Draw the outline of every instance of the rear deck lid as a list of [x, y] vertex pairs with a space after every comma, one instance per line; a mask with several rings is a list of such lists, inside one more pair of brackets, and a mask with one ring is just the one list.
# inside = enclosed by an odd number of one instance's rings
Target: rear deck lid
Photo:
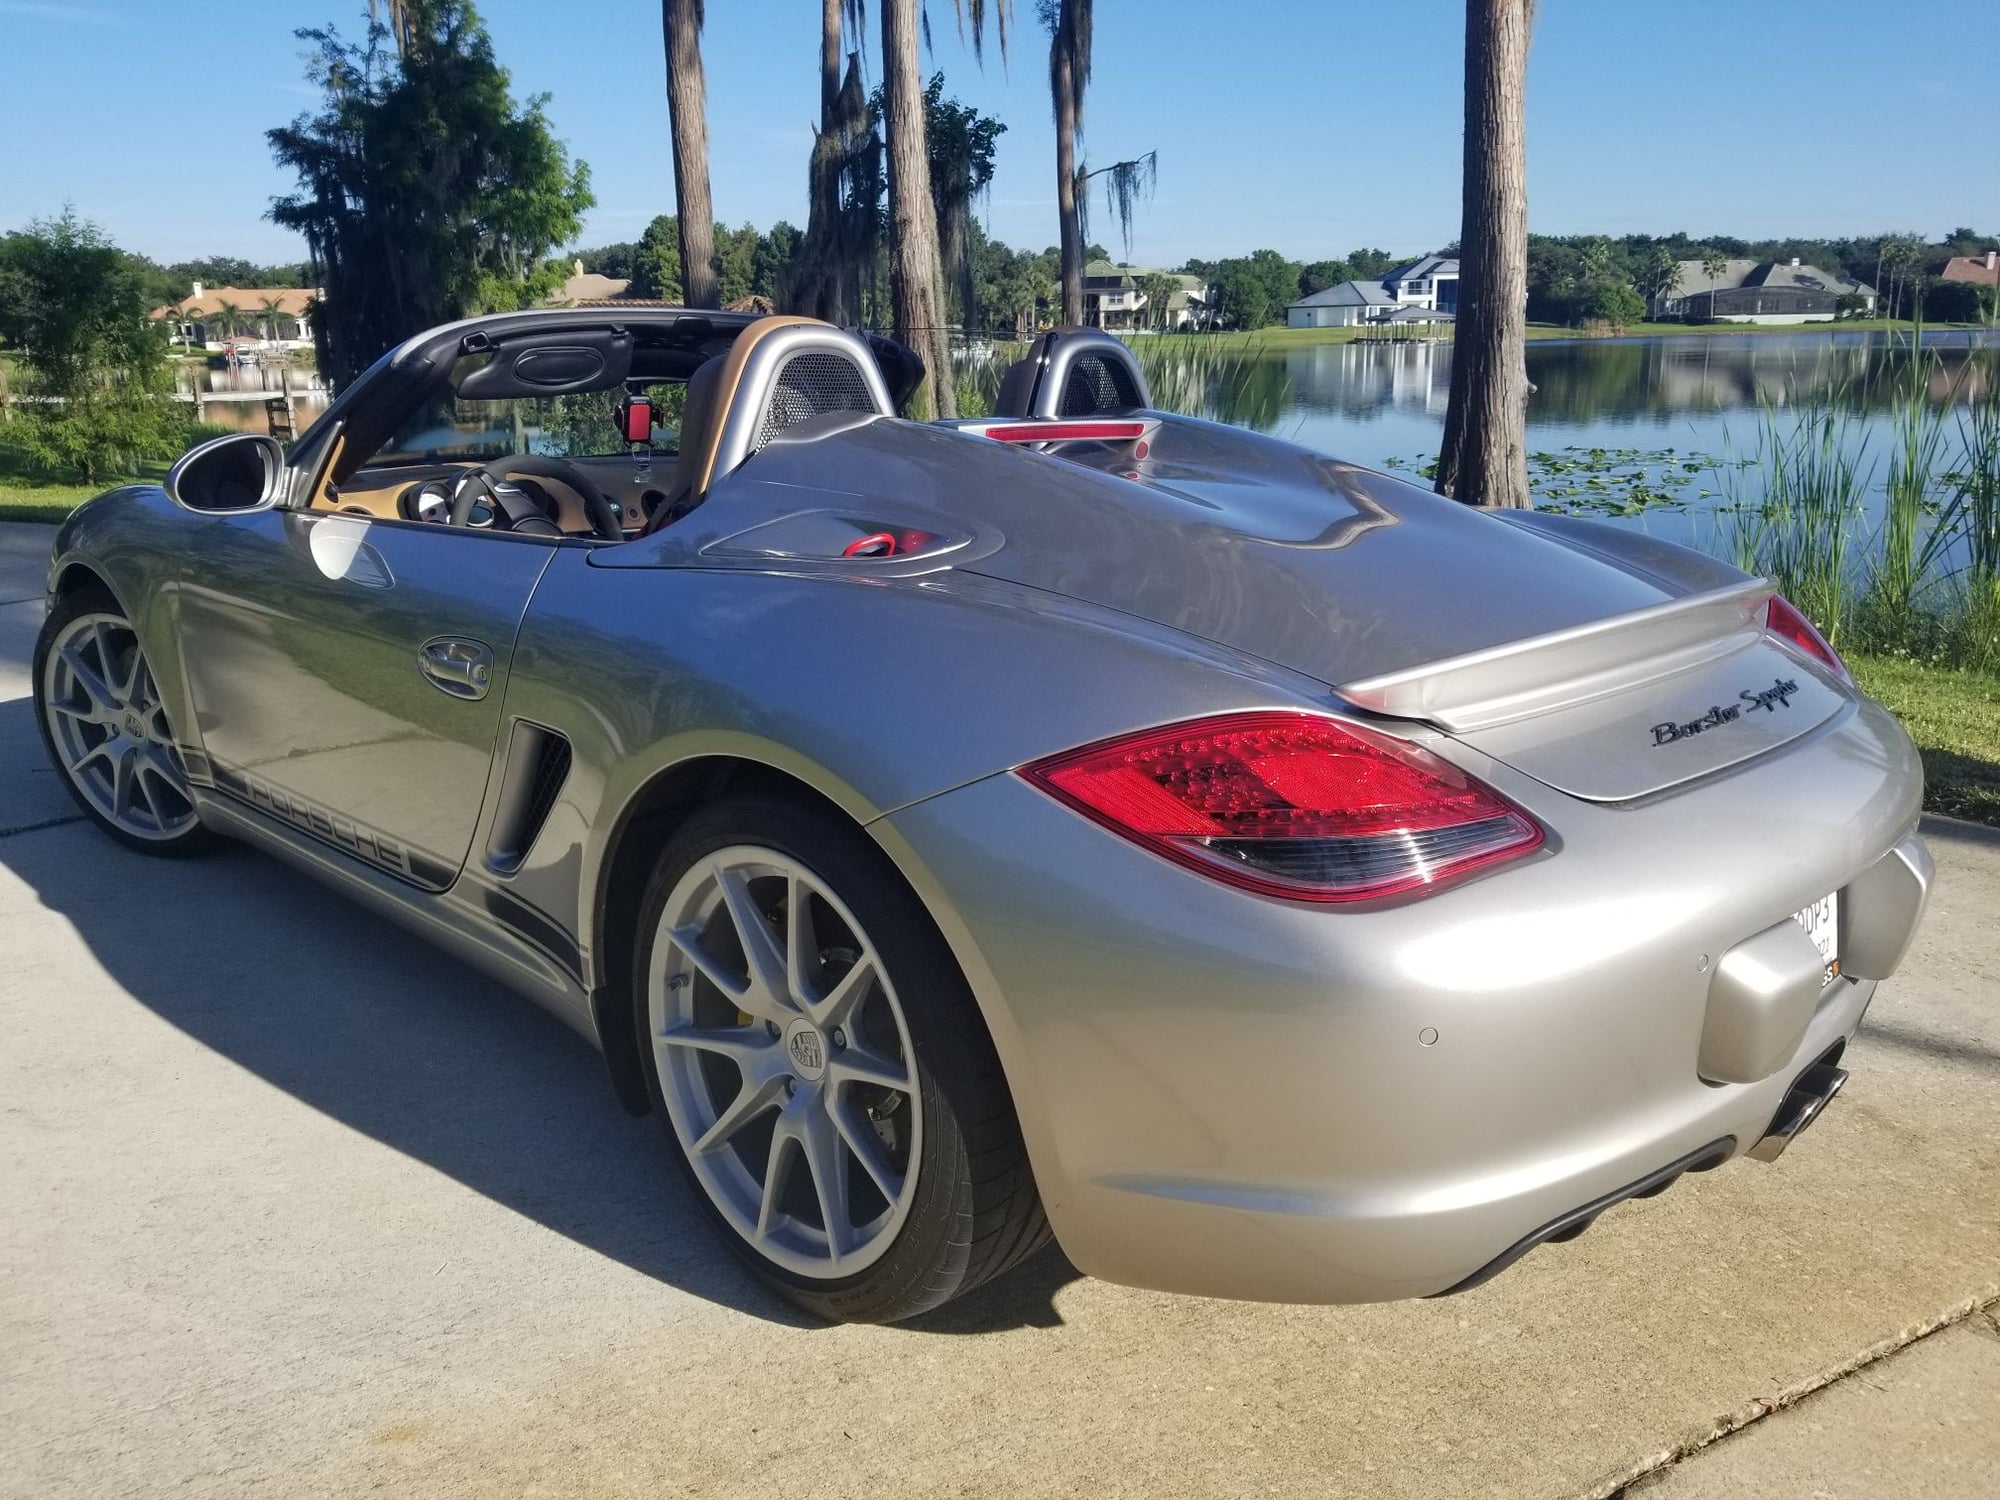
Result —
[[1461, 741], [1565, 793], [1592, 801], [1621, 801], [1653, 794], [1764, 755], [1807, 734], [1835, 717], [1852, 700], [1816, 669], [1768, 638], [1760, 638], [1720, 657], [1617, 692], [1457, 735]]

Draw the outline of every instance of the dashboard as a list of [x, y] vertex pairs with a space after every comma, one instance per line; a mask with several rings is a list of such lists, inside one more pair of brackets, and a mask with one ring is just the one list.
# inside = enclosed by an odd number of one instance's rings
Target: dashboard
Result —
[[[408, 463], [359, 470], [327, 498], [332, 510], [382, 518], [444, 523], [449, 510], [452, 491], [464, 473], [480, 466], [472, 461]], [[589, 476], [616, 508], [621, 526], [628, 533], [640, 531], [665, 502], [674, 479], [675, 457], [670, 454], [633, 455], [619, 454], [565, 460]], [[522, 494], [565, 535], [589, 535], [592, 531], [582, 497], [558, 480], [537, 475], [508, 478], [501, 487]], [[483, 500], [474, 504], [470, 525], [490, 529], [496, 518]]]

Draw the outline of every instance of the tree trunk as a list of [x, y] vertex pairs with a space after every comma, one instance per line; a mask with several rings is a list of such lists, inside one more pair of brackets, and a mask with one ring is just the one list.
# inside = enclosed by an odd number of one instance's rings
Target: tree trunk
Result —
[[710, 309], [720, 305], [714, 258], [714, 223], [708, 171], [708, 148], [705, 112], [705, 80], [700, 51], [700, 34], [703, 23], [703, 0], [662, 0], [684, 305]]
[[837, 324], [846, 324], [846, 274], [841, 250], [840, 183], [845, 146], [840, 115], [841, 67], [843, 44], [843, 0], [822, 0], [822, 33], [820, 57], [821, 112], [809, 165], [809, 215], [807, 231], [785, 280], [785, 295], [780, 299], [783, 310], [819, 317]]
[[1524, 353], [1527, 255], [1525, 83], [1533, 0], [1467, 0], [1461, 273], [1448, 407], [1435, 487], [1437, 492], [1477, 505], [1532, 508], [1526, 470], [1525, 419], [1528, 389]]
[[941, 294], [942, 276], [935, 212], [929, 177], [922, 79], [919, 65], [917, 0], [880, 0], [882, 13], [884, 91], [891, 218], [891, 286], [895, 336], [923, 356], [927, 374], [909, 400], [909, 414], [919, 420], [956, 416], [955, 394]]
[[1073, 60], [1061, 27], [1067, 24], [1065, 17], [1052, 44], [1051, 77], [1056, 127], [1062, 325], [1081, 325], [1084, 320], [1083, 276], [1084, 260], [1075, 158], [1077, 115]]

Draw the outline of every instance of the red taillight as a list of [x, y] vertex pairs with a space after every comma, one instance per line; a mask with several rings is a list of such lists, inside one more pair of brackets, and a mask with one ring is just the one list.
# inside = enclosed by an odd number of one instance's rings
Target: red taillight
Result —
[[1806, 616], [1781, 595], [1773, 595], [1768, 606], [1766, 626], [1767, 632], [1788, 642], [1830, 668], [1843, 679], [1851, 679], [1851, 675], [1836, 651]]
[[1273, 711], [1231, 715], [1154, 729], [1055, 756], [1022, 768], [1024, 778], [1106, 827], [1161, 855], [1217, 878], [1263, 894], [1316, 902], [1354, 902], [1430, 887], [1478, 867], [1529, 852], [1543, 844], [1543, 830], [1519, 809], [1448, 762], [1416, 746], [1367, 729], [1306, 713]]

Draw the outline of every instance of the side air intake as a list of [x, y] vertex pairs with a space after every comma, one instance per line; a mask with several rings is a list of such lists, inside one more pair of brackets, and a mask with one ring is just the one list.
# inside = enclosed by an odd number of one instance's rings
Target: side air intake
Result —
[[507, 766], [489, 842], [488, 868], [504, 875], [518, 868], [534, 845], [566, 782], [573, 761], [570, 741], [556, 732], [525, 721], [516, 721], [509, 745]]

